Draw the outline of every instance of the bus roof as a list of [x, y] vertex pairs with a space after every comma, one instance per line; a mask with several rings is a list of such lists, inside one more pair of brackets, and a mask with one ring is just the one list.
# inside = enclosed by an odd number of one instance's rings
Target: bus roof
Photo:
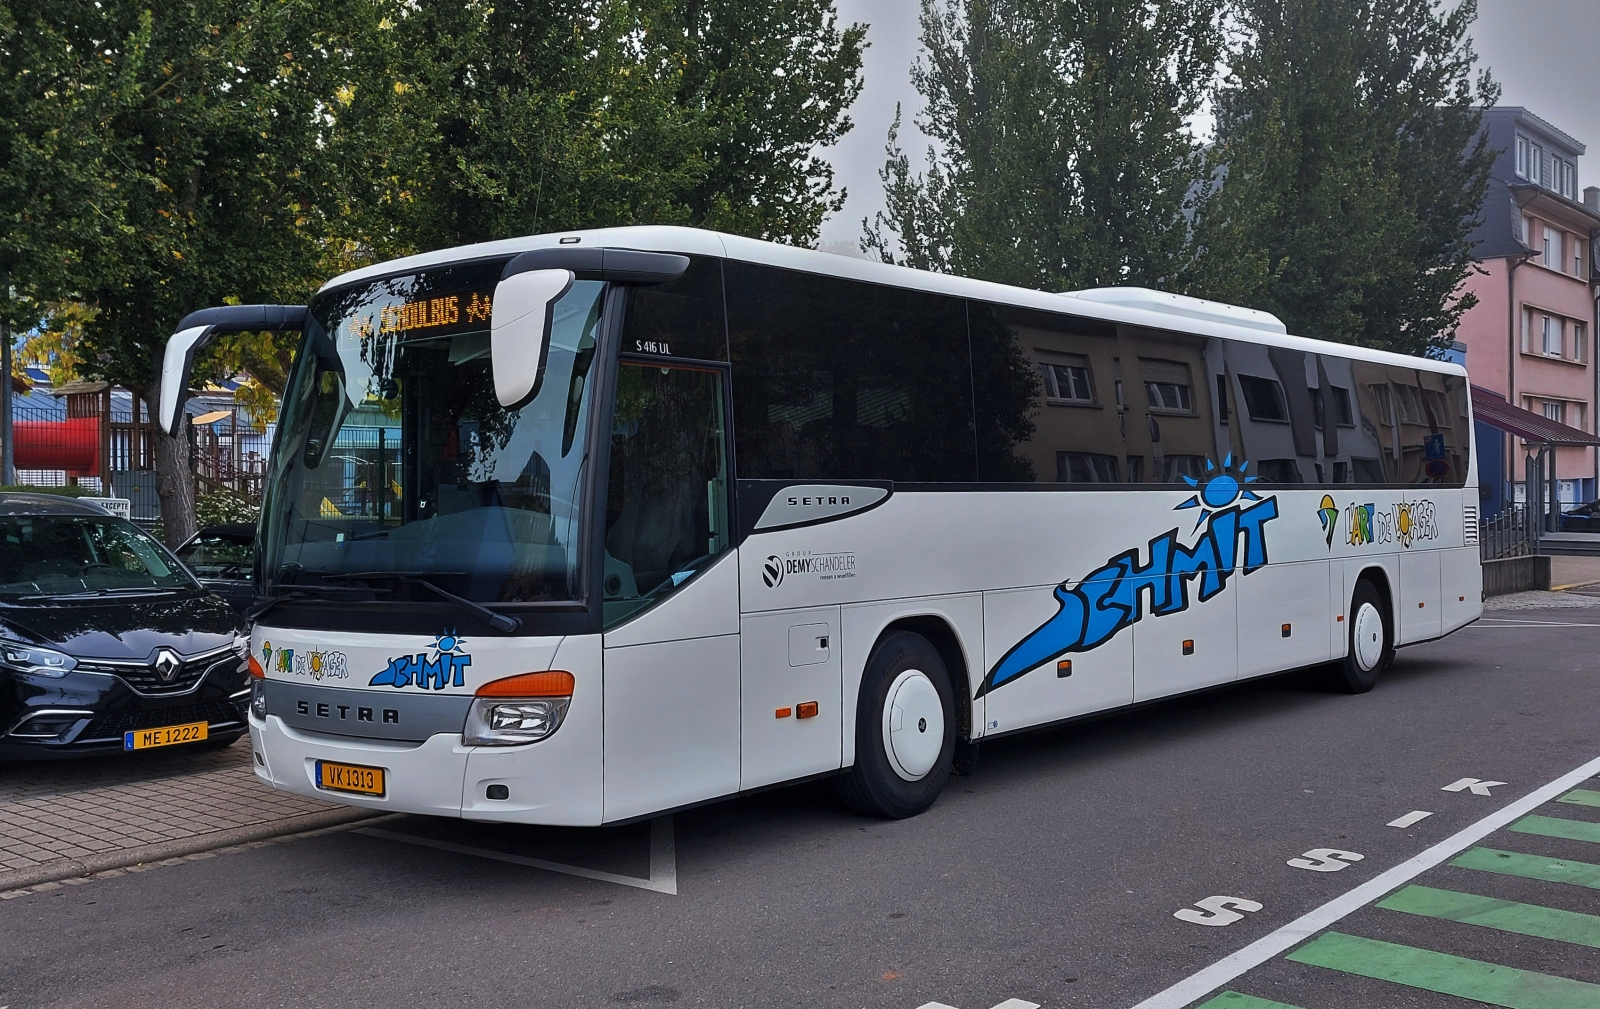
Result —
[[507, 257], [530, 250], [573, 245], [709, 256], [991, 303], [1296, 349], [1395, 366], [1464, 375], [1465, 369], [1453, 363], [1289, 335], [1281, 322], [1267, 312], [1137, 288], [1100, 288], [1087, 291], [1052, 293], [860, 259], [700, 229], [674, 226], [634, 226], [535, 235], [444, 249], [380, 263], [340, 275], [324, 285], [322, 290], [459, 262]]

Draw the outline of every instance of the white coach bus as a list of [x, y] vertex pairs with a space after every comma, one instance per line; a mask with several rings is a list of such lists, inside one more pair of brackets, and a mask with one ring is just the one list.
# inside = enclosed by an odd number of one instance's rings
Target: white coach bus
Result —
[[589, 825], [623, 821], [799, 779], [840, 774], [843, 795], [860, 810], [898, 818], [925, 810], [979, 739], [1318, 663], [1347, 691], [1369, 690], [1398, 646], [1440, 637], [1482, 613], [1471, 414], [1466, 373], [1452, 364], [1294, 338], [1268, 314], [1132, 288], [1047, 294], [690, 229], [645, 227], [530, 237], [431, 253], [355, 271], [329, 282], [307, 307], [231, 306], [191, 314], [167, 346], [162, 423], [175, 431], [195, 350], [218, 331], [304, 329], [281, 412], [260, 528], [250, 727], [258, 775], [279, 789], [374, 809], [542, 824]]

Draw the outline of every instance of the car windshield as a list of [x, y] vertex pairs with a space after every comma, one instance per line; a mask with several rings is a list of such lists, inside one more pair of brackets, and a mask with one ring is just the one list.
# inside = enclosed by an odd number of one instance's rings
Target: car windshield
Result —
[[0, 599], [20, 599], [82, 594], [133, 594], [194, 589], [195, 584], [149, 535], [130, 523], [116, 518], [84, 515], [12, 515], [0, 516]]
[[479, 602], [563, 601], [578, 598], [580, 491], [591, 399], [590, 376], [605, 284], [578, 280], [556, 306], [544, 378], [538, 395], [519, 410], [505, 410], [496, 400], [490, 363], [489, 304], [503, 264], [482, 262], [393, 278], [327, 293], [312, 303], [305, 336], [283, 404], [261, 530], [265, 588], [347, 584], [353, 574], [391, 573], [426, 579], [449, 592]]
[[199, 578], [242, 580], [249, 579], [253, 548], [251, 544], [236, 537], [202, 532], [177, 551], [177, 555]]

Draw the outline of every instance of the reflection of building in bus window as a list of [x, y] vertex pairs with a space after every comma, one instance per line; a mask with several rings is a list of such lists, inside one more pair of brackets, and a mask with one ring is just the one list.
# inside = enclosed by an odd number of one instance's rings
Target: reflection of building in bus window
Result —
[[1118, 465], [1116, 457], [1104, 454], [1076, 452], [1058, 452], [1057, 457], [1057, 481], [1065, 483], [1118, 483]]

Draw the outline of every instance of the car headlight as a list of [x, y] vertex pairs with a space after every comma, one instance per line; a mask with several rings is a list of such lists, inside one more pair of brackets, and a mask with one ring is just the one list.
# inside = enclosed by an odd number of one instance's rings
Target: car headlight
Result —
[[5, 642], [0, 644], [0, 659], [5, 665], [22, 672], [54, 678], [62, 678], [77, 665], [73, 656], [54, 650]]
[[468, 745], [517, 745], [535, 742], [548, 737], [559, 728], [570, 704], [575, 677], [559, 670], [515, 676], [491, 682], [480, 688], [468, 712], [463, 731], [463, 742]]

